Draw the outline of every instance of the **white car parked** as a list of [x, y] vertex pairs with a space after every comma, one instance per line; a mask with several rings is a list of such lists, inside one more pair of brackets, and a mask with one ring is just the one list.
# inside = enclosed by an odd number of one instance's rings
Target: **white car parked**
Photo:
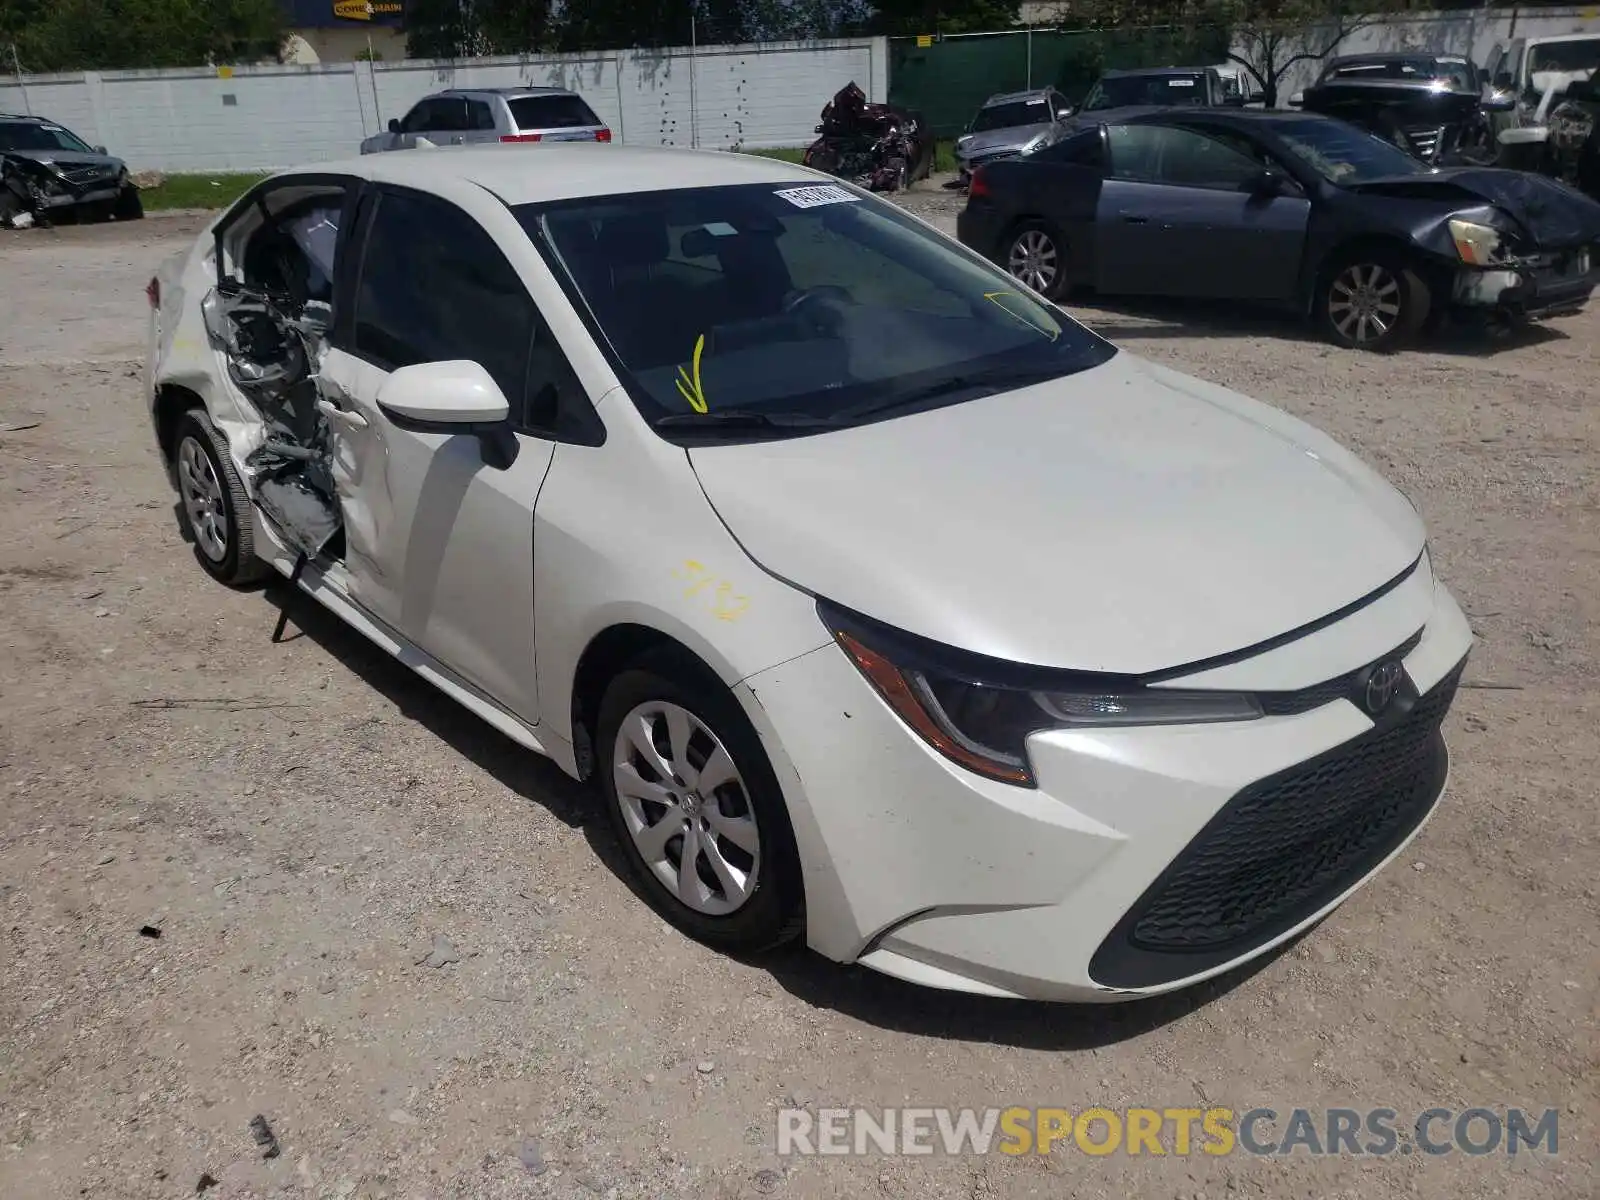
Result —
[[772, 946], [800, 933], [821, 954], [917, 982], [988, 995], [1112, 1000], [1173, 989], [1218, 973], [1292, 938], [1339, 904], [1413, 838], [1444, 790], [1448, 759], [1440, 730], [1471, 643], [1466, 620], [1431, 570], [1421, 520], [1404, 497], [1332, 440], [1276, 410], [1121, 352], [975, 255], [889, 203], [799, 167], [740, 154], [570, 146], [406, 151], [278, 175], [257, 186], [151, 282], [150, 413], [201, 566], [227, 584], [276, 571], [510, 737], [598, 788], [644, 892], [683, 931], [729, 951]]

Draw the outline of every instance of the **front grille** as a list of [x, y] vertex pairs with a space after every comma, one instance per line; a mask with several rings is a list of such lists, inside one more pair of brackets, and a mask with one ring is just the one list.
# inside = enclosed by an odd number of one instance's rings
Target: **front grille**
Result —
[[1375, 663], [1393, 659], [1404, 659], [1420, 642], [1423, 631], [1419, 631], [1391, 652], [1357, 670], [1296, 691], [1258, 693], [1258, 698], [1264, 713], [1272, 716], [1299, 715], [1340, 699], [1356, 697], [1364, 685], [1366, 674]]
[[104, 181], [109, 182], [113, 177], [112, 172], [102, 167], [91, 166], [85, 167], [62, 169], [62, 176], [73, 184], [81, 185]]
[[1004, 159], [1016, 157], [1021, 153], [1016, 147], [976, 154], [967, 159], [969, 169], [981, 166]]
[[1440, 727], [1456, 692], [1464, 662], [1428, 693], [1386, 723], [1314, 759], [1245, 788], [1231, 799], [1134, 905], [1094, 955], [1090, 973], [1100, 984], [1122, 987], [1150, 986], [1210, 969], [1276, 937], [1345, 891], [1399, 845], [1423, 820], [1443, 788], [1447, 758]]
[[1407, 127], [1404, 132], [1416, 155], [1425, 161], [1432, 161], [1439, 151], [1445, 131], [1441, 126]]

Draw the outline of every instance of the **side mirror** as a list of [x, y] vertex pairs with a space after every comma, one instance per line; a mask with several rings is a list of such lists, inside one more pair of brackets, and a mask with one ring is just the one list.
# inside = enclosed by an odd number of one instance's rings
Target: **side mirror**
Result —
[[1516, 106], [1516, 96], [1511, 92], [1499, 90], [1492, 90], [1483, 95], [1480, 101], [1480, 107], [1487, 112], [1507, 112], [1513, 110]]
[[1296, 92], [1288, 97], [1287, 104], [1292, 108], [1299, 108], [1303, 106], [1304, 100], [1304, 96], [1303, 92]]
[[505, 470], [516, 459], [517, 443], [509, 423], [509, 403], [498, 385], [479, 363], [467, 360], [452, 360], [411, 365], [395, 370], [382, 384], [376, 398], [380, 410], [399, 427], [417, 432], [452, 434], [467, 433], [478, 435], [486, 466]]
[[387, 128], [390, 133], [401, 133], [401, 122], [397, 119], [391, 118], [388, 122]]
[[97, 145], [90, 147], [95, 154], [102, 155], [107, 155], [108, 153], [107, 147], [103, 145]]
[[1512, 75], [1509, 71], [1500, 71], [1493, 76], [1492, 83], [1497, 90], [1504, 90], [1513, 88], [1514, 84], [1514, 79]]
[[1278, 168], [1268, 167], [1263, 169], [1250, 181], [1248, 186], [1251, 193], [1258, 196], [1267, 197], [1284, 194], [1291, 186], [1291, 181]]
[[819, 124], [814, 127], [814, 132], [818, 133], [822, 133], [824, 130], [824, 125]]

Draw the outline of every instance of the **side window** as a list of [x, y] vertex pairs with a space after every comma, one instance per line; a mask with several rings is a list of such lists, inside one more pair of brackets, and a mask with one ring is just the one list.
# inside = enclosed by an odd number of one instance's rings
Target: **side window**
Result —
[[431, 123], [435, 102], [430, 99], [425, 99], [414, 106], [402, 121], [401, 128], [402, 132], [409, 133], [419, 132], [434, 127]]
[[467, 127], [474, 131], [493, 131], [495, 127], [494, 116], [489, 104], [483, 101], [469, 100], [467, 104], [467, 112], [468, 116]]
[[1111, 129], [1113, 174], [1116, 178], [1134, 179], [1171, 185], [1236, 190], [1253, 180], [1263, 168], [1261, 160], [1217, 139], [1189, 129], [1146, 125]]
[[420, 363], [461, 359], [476, 361], [495, 379], [511, 404], [514, 416], [520, 413], [528, 390], [528, 371], [538, 318], [532, 299], [491, 237], [467, 214], [445, 202], [411, 193], [385, 192], [379, 196], [369, 227], [355, 303], [354, 338], [356, 352], [389, 369]]
[[1032, 156], [1035, 160], [1095, 168], [1102, 167], [1104, 163], [1103, 141], [1098, 128], [1088, 132], [1076, 134], [1037, 152]]

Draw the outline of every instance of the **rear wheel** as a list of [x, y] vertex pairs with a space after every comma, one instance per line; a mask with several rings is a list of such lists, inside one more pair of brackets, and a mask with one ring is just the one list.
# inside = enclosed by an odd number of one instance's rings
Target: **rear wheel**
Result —
[[1013, 277], [1047, 298], [1055, 300], [1065, 294], [1067, 259], [1065, 242], [1053, 228], [1044, 222], [1032, 221], [1017, 227], [1007, 240], [1004, 260], [1007, 270]]
[[1323, 275], [1317, 295], [1317, 315], [1325, 333], [1334, 342], [1346, 347], [1374, 351], [1394, 350], [1412, 339], [1427, 319], [1431, 305], [1430, 291], [1424, 279], [1395, 256], [1379, 252], [1356, 255], [1339, 260]]
[[803, 891], [797, 854], [785, 804], [756, 733], [727, 689], [711, 675], [674, 655], [658, 653], [619, 675], [605, 692], [598, 719], [597, 758], [609, 816], [641, 892], [662, 916], [691, 936], [725, 951], [750, 952], [771, 948], [796, 936], [803, 926]]
[[892, 192], [902, 192], [908, 189], [910, 185], [910, 167], [908, 161], [902, 157], [893, 157], [885, 164], [885, 173], [888, 179], [888, 190]]
[[270, 568], [254, 554], [252, 526], [248, 518], [249, 499], [233, 465], [226, 443], [203, 409], [191, 409], [180, 419], [175, 436], [173, 459], [184, 529], [194, 548], [196, 559], [207, 573], [225, 584], [240, 585], [264, 577]]

